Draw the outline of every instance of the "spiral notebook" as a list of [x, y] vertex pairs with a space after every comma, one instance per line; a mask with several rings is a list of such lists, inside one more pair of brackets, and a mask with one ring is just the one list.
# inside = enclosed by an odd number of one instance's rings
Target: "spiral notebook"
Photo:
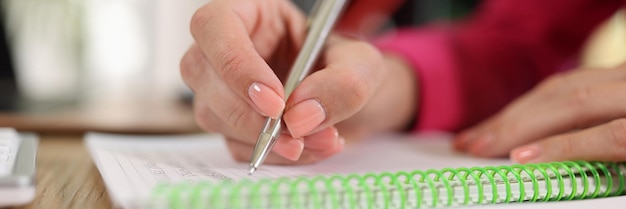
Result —
[[464, 207], [471, 205], [494, 208], [621, 208], [626, 200], [624, 182], [626, 168], [623, 164], [583, 162], [561, 162], [527, 165], [514, 165], [506, 160], [478, 159], [454, 152], [450, 148], [449, 136], [445, 134], [434, 134], [414, 136], [379, 136], [353, 144], [348, 144], [342, 153], [320, 163], [301, 166], [276, 166], [264, 165], [251, 177], [246, 172], [247, 164], [233, 161], [221, 137], [216, 135], [154, 136], [138, 136], [91, 133], [86, 136], [86, 145], [105, 183], [109, 195], [116, 206], [123, 208], [431, 208]]

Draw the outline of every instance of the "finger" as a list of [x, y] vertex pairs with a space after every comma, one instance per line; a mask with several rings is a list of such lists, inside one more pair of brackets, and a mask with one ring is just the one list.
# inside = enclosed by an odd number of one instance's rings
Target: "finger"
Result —
[[591, 128], [582, 131], [564, 134], [548, 138], [542, 141], [514, 149], [511, 153], [510, 156], [513, 161], [521, 163], [530, 163], [555, 161], [574, 160], [597, 161], [609, 161], [613, 162], [620, 161], [626, 161], [626, 119], [620, 119]]
[[[314, 155], [315, 159], [323, 159], [339, 151], [339, 147], [344, 144], [343, 138], [339, 138], [337, 131], [334, 127], [330, 127], [323, 130], [305, 137], [304, 139], [300, 138], [294, 139], [288, 134], [281, 134], [277, 142], [272, 151], [283, 158], [296, 161], [300, 158], [304, 149], [309, 151], [310, 155]], [[234, 137], [241, 137], [241, 132], [234, 129], [221, 120], [217, 115], [204, 105], [198, 104], [200, 100], [196, 100], [196, 105], [194, 106], [196, 113], [196, 120], [198, 125], [206, 130], [213, 131], [222, 133], [230, 138], [230, 139], [242, 144], [247, 144], [250, 146], [255, 146], [256, 140], [249, 139], [233, 138]], [[254, 134], [259, 134], [255, 132], [251, 132]]]
[[210, 66], [199, 47], [194, 43], [187, 51], [181, 60], [180, 65], [180, 70], [181, 76], [185, 84], [195, 93], [196, 89], [200, 87], [200, 81], [205, 79], [205, 72]]
[[[263, 57], [281, 80], [284, 80], [288, 74], [288, 70], [292, 67], [293, 61], [298, 55], [297, 51], [301, 48], [304, 41], [307, 24], [304, 16], [300, 10], [295, 7], [291, 1], [279, 1], [283, 3], [279, 5], [280, 11], [275, 13], [280, 13], [280, 17], [274, 18], [272, 22], [273, 25], [279, 25], [282, 27], [281, 31], [274, 31], [272, 32], [264, 31], [264, 28], [272, 28], [270, 27], [259, 27], [260, 32], [253, 34], [252, 39], [257, 46], [257, 51], [262, 48], [261, 44], [266, 45], [262, 47], [272, 51], [264, 56], [261, 52]], [[270, 41], [262, 39], [277, 39]]]
[[[244, 143], [254, 144], [263, 122], [262, 118], [248, 107], [246, 103], [232, 93], [221, 80], [217, 79], [210, 65], [202, 60], [202, 56], [198, 56], [198, 53], [194, 53], [197, 49], [192, 47], [187, 57], [187, 61], [193, 64], [195, 68], [204, 68], [205, 70], [199, 73], [206, 82], [196, 82], [197, 79], [193, 78], [188, 79], [188, 83], [193, 83], [197, 93], [194, 103], [196, 121], [199, 126], [206, 130], [218, 132], [235, 139], [239, 140]], [[282, 156], [288, 159], [296, 159], [301, 155], [303, 144], [301, 139], [287, 143], [278, 143], [277, 148], [277, 153]]]
[[[304, 146], [302, 139], [295, 139], [285, 134], [281, 134], [273, 147], [272, 151], [264, 161], [268, 163], [273, 162], [284, 162], [282, 164], [289, 162], [297, 161], [300, 157], [302, 153]], [[229, 148], [230, 152], [234, 159], [238, 161], [249, 161], [253, 153], [254, 144], [245, 143], [239, 140], [227, 137], [226, 140], [227, 147]], [[298, 147], [298, 149], [293, 149], [294, 147]]]
[[[254, 26], [252, 30], [247, 32], [257, 53], [265, 60], [269, 59], [275, 50], [279, 42], [284, 41], [282, 37], [285, 37], [286, 27], [285, 21], [283, 20], [282, 9], [279, 5], [279, 1], [265, 1], [262, 3], [252, 3], [247, 10], [239, 9], [239, 17], [243, 19], [244, 21], [252, 18]], [[250, 7], [258, 7], [254, 10], [258, 13], [256, 17], [248, 15]]]
[[[337, 129], [333, 127], [330, 127], [308, 136], [303, 139], [293, 139], [287, 134], [282, 134], [279, 138], [272, 151], [279, 155], [290, 160], [296, 161], [302, 153], [303, 149], [309, 150], [315, 154], [317, 159], [322, 159], [326, 158], [326, 155], [336, 153], [332, 150], [337, 150], [337, 148], [345, 143], [338, 135]], [[251, 146], [255, 145], [256, 141], [239, 139], [234, 137], [238, 137], [233, 132], [225, 130], [234, 130], [227, 125], [214, 113], [208, 108], [199, 102], [201, 100], [195, 100], [197, 104], [193, 107], [196, 109], [196, 120], [200, 127], [206, 130], [223, 133], [231, 139], [243, 144], [247, 144]]]
[[211, 102], [210, 98], [214, 95], [206, 95], [206, 89], [215, 89], [215, 84], [219, 84], [219, 82], [211, 82], [210, 72], [213, 71], [212, 67], [205, 58], [200, 49], [196, 44], [195, 44], [190, 47], [181, 60], [180, 66], [181, 76], [186, 85], [194, 92], [194, 115], [196, 123], [201, 129], [211, 132], [215, 132], [229, 135], [232, 133], [225, 133], [225, 130], [232, 129], [229, 125], [214, 113], [210, 106]]
[[[293, 51], [300, 49], [305, 37], [306, 27], [306, 22], [304, 14], [290, 1], [266, 1], [262, 4], [259, 4], [260, 9], [258, 9], [268, 15], [263, 18], [257, 18], [256, 26], [250, 34], [250, 37], [254, 45], [256, 50], [264, 60], [269, 60], [271, 56], [276, 54], [277, 48], [280, 42], [286, 43], [289, 49]], [[280, 59], [285, 59], [281, 57]]]
[[[459, 151], [470, 151], [470, 147], [479, 151], [478, 147], [489, 146], [495, 138], [493, 132], [505, 122], [512, 121], [517, 121], [519, 117], [529, 116], [529, 112], [534, 111], [538, 105], [537, 104], [538, 101], [543, 101], [539, 104], [546, 106], [550, 99], [541, 99], [543, 91], [537, 88], [533, 89], [533, 90], [518, 98], [497, 114], [488, 118], [476, 125], [461, 132], [454, 139], [453, 148]], [[482, 146], [476, 146], [477, 144]]]
[[[241, 132], [234, 129], [221, 120], [215, 113], [205, 106], [196, 101], [195, 109], [196, 121], [199, 126], [205, 130], [217, 132], [221, 133], [226, 136], [230, 140], [242, 144], [247, 144], [250, 146], [254, 146], [256, 142], [256, 138], [241, 138]], [[283, 134], [278, 138], [273, 150], [278, 155], [291, 160], [297, 160], [301, 154], [304, 147], [303, 139], [300, 138], [296, 139], [292, 138], [289, 135]], [[257, 134], [259, 132], [251, 132]], [[251, 155], [252, 150], [249, 150]]]
[[[609, 69], [595, 70], [577, 70], [577, 69], [564, 73], [558, 73], [550, 77], [536, 87], [532, 91], [538, 95], [543, 99], [548, 99], [560, 94], [569, 92], [572, 90], [582, 86], [588, 86], [602, 83], [606, 83], [620, 81], [626, 79], [626, 73], [625, 69], [615, 68], [607, 68]], [[549, 90], [551, 91], [544, 91]]]
[[336, 128], [331, 126], [327, 128], [307, 136], [304, 139], [304, 145], [305, 149], [315, 151], [323, 152], [328, 150], [332, 150], [336, 148], [336, 146], [340, 146], [344, 142], [339, 141], [344, 139], [340, 137]]
[[475, 140], [478, 131], [476, 130], [483, 130], [477, 127], [473, 127], [473, 128], [466, 130], [463, 131], [456, 135], [453, 139], [453, 145], [452, 143], [453, 149], [454, 149], [458, 151], [466, 151], [468, 146], [472, 140]]
[[324, 159], [340, 151], [345, 141], [338, 134], [337, 130], [333, 127], [330, 127], [323, 130], [304, 137], [304, 139], [298, 138], [294, 139], [288, 134], [282, 134], [280, 139], [278, 140], [289, 141], [289, 143], [278, 143], [273, 147], [272, 151], [285, 158], [294, 161], [298, 161], [303, 154], [303, 152], [306, 152], [304, 162], [311, 162]]
[[[196, 114], [203, 113], [211, 118], [212, 123], [202, 126], [209, 127], [215, 126], [219, 127], [218, 132], [227, 136], [235, 138], [249, 144], [254, 143], [258, 136], [263, 125], [265, 118], [252, 109], [246, 102], [235, 94], [232, 90], [227, 87], [225, 83], [216, 76], [214, 71], [209, 71], [205, 74], [206, 82], [199, 86], [196, 91], [195, 101], [196, 106], [195, 108]], [[202, 119], [199, 119], [199, 124], [202, 124]]]
[[382, 68], [381, 56], [372, 46], [362, 42], [331, 39], [328, 44], [328, 48], [323, 58], [324, 63], [328, 63], [325, 68], [314, 73], [303, 80], [290, 97], [284, 117], [284, 121], [293, 137], [300, 137], [325, 128], [353, 115], [363, 107], [375, 92], [384, 78], [385, 73], [381, 72]]
[[232, 128], [228, 125], [212, 111], [204, 101], [196, 96], [193, 101], [194, 103], [193, 107], [194, 109], [194, 117], [197, 125], [202, 129], [208, 132], [220, 133], [227, 136], [232, 136], [232, 133], [225, 131]]
[[234, 94], [216, 74], [213, 68], [204, 57], [198, 46], [194, 44], [188, 51], [181, 62], [181, 74], [188, 86], [195, 91], [194, 106], [194, 110], [197, 124], [205, 130], [222, 133], [227, 136], [242, 139], [248, 143], [252, 143], [261, 127], [264, 119], [250, 109], [246, 103]]
[[286, 21], [287, 29], [293, 42], [292, 42], [297, 49], [299, 49], [304, 41], [305, 37], [307, 24], [306, 23], [306, 19], [304, 15], [291, 1], [286, 1], [285, 5], [280, 3], [282, 15], [283, 20]]
[[273, 152], [283, 157], [292, 161], [297, 161], [300, 157], [303, 151], [304, 147], [304, 142], [302, 138], [293, 138], [287, 134], [282, 134], [278, 137], [277, 141], [272, 148], [272, 152]]
[[[583, 86], [593, 86], [599, 84], [622, 82], [626, 77], [626, 68], [614, 68], [601, 71], [576, 71], [572, 73], [555, 75], [539, 85], [531, 91], [518, 99], [497, 115], [474, 127], [467, 129], [455, 137], [454, 144], [455, 149], [462, 151], [468, 150], [470, 145], [479, 144], [489, 144], [487, 143], [477, 143], [489, 138], [488, 135], [496, 135], [491, 138], [498, 140], [502, 140], [498, 133], [490, 133], [497, 129], [506, 129], [506, 140], [513, 141], [517, 140], [513, 138], [533, 138], [536, 139], [560, 132], [567, 131], [568, 127], [560, 128], [566, 130], [555, 130], [549, 129], [541, 132], [534, 128], [530, 131], [522, 125], [514, 122], [522, 120], [530, 115], [535, 117], [535, 112], [539, 111], [549, 104], [558, 105], [562, 105], [555, 109], [552, 105], [546, 109], [549, 111], [563, 107], [570, 107], [581, 98], [577, 96], [585, 95], [586, 90]], [[565, 97], [570, 94], [571, 103], [550, 103], [560, 98]], [[583, 127], [598, 123], [592, 119], [590, 122], [579, 122], [578, 126]], [[510, 130], [516, 130], [520, 133], [511, 133]], [[528, 134], [528, 136], [522, 135], [518, 137], [518, 134]], [[551, 126], [544, 126], [540, 123], [542, 127], [553, 127]], [[570, 114], [566, 114], [565, 117], [570, 116]]]
[[259, 12], [257, 2], [251, 1], [217, 1], [208, 4], [197, 11], [192, 18], [191, 29], [192, 34], [207, 59], [213, 66], [220, 77], [235, 94], [248, 104], [255, 107], [263, 116], [277, 117], [284, 108], [284, 94], [281, 82], [256, 50], [254, 45], [249, 35], [257, 24]]
[[[292, 155], [287, 157], [282, 155], [279, 150], [282, 149], [281, 144], [287, 144], [292, 142], [279, 141], [273, 148], [271, 153], [267, 156], [264, 163], [272, 164], [285, 165], [308, 164], [320, 161], [326, 159], [331, 156], [339, 152], [343, 149], [343, 140], [337, 140], [338, 144], [334, 145], [333, 148], [321, 150], [318, 150], [305, 148], [300, 155], [296, 158]], [[232, 155], [235, 160], [245, 162], [249, 161], [253, 150], [253, 145], [242, 143], [236, 140], [227, 140], [227, 144], [230, 151]], [[288, 135], [283, 134], [280, 138], [289, 138]]]
[[478, 140], [472, 142], [469, 149], [472, 154], [489, 157], [505, 155], [513, 148], [548, 136], [567, 132], [576, 129], [584, 128], [626, 116], [626, 109], [622, 104], [626, 103], [626, 95], [623, 91], [626, 87], [626, 82], [610, 82], [612, 83], [601, 84], [585, 87], [581, 87], [551, 101], [541, 103], [537, 102], [534, 108], [521, 111], [514, 117], [502, 118], [482, 134]]

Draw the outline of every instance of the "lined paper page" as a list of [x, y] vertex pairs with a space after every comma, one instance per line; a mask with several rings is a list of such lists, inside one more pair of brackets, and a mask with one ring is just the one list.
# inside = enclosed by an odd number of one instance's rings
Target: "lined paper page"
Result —
[[477, 160], [451, 151], [446, 135], [437, 135], [426, 137], [381, 137], [364, 141], [357, 144], [348, 144], [343, 152], [336, 156], [317, 164], [301, 166], [277, 166], [263, 165], [252, 177], [247, 174], [247, 163], [235, 162], [231, 157], [221, 137], [217, 135], [165, 136], [134, 136], [91, 133], [86, 136], [86, 142], [92, 156], [105, 181], [107, 188], [117, 203], [127, 202], [135, 198], [137, 194], [147, 194], [154, 185], [160, 182], [239, 180], [243, 178], [253, 179], [262, 178], [275, 178], [282, 177], [375, 172], [470, 166], [500, 165], [510, 163], [503, 160]]
[[[263, 165], [252, 177], [247, 174], [247, 163], [235, 162], [231, 157], [221, 137], [217, 135], [155, 136], [137, 136], [91, 133], [86, 136], [86, 144], [104, 180], [108, 191], [115, 204], [124, 208], [132, 208], [134, 200], [144, 197], [157, 183], [164, 182], [197, 181], [237, 181], [245, 178], [250, 179], [341, 174], [376, 172], [385, 172], [467, 167], [511, 164], [508, 160], [478, 159], [451, 151], [448, 135], [394, 136], [381, 136], [366, 140], [356, 144], [348, 144], [340, 154], [317, 164], [300, 166], [279, 166]], [[554, 208], [552, 204], [548, 202], [549, 208]], [[595, 201], [609, 201], [604, 199]], [[501, 205], [493, 207], [504, 207]]]

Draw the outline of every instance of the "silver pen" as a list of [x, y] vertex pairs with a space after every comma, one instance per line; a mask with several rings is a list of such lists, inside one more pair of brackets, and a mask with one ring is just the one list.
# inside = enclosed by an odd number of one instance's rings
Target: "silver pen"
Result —
[[[291, 69], [287, 80], [284, 85], [285, 95], [285, 101], [287, 101], [291, 93], [309, 72], [315, 63], [326, 40], [340, 15], [347, 0], [317, 0], [314, 7], [309, 16], [309, 28], [303, 46], [298, 55]], [[280, 135], [282, 123], [282, 113], [276, 118], [267, 117], [262, 128], [250, 160], [249, 169], [249, 175], [253, 174], [256, 170], [263, 162], [271, 150]]]

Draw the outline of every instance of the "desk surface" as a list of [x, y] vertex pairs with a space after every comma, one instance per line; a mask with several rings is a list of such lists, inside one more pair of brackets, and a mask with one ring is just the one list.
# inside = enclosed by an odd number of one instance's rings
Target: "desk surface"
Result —
[[[58, 108], [54, 110], [26, 112], [0, 112], [0, 127], [12, 127], [21, 131], [25, 131], [43, 133], [83, 133], [87, 131], [126, 133], [164, 134], [198, 132], [200, 129], [196, 126], [191, 106], [175, 100], [161, 99], [159, 100], [139, 97], [131, 100], [111, 100], [107, 102], [98, 103], [94, 102], [85, 104], [75, 107]], [[143, 99], [147, 101], [136, 101]]]
[[74, 208], [78, 209], [89, 208], [97, 209], [112, 208], [110, 200], [107, 194], [101, 177], [83, 145], [81, 135], [65, 136], [47, 136], [41, 136], [38, 156], [37, 179], [37, 186], [36, 199], [30, 204], [23, 207], [18, 207], [15, 209], [47, 208]]

